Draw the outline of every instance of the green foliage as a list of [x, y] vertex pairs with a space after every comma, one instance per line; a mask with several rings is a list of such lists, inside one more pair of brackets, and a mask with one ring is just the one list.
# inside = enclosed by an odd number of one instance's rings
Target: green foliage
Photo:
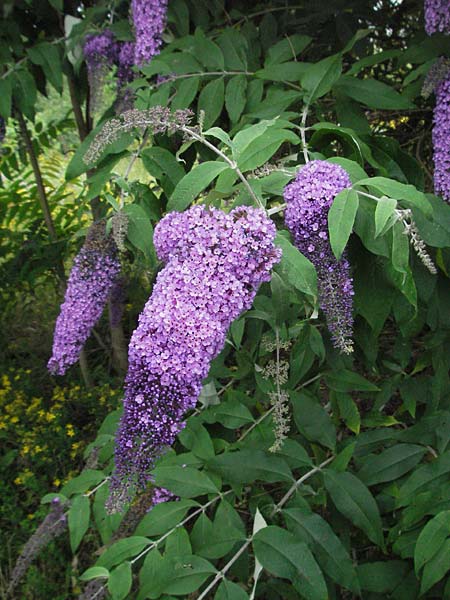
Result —
[[[139, 110], [161, 105], [177, 110], [189, 108], [195, 116], [189, 131], [153, 135], [138, 129], [121, 134], [93, 166], [82, 159], [95, 136], [113, 114], [113, 86], [108, 90], [105, 110], [80, 123], [73, 120], [77, 107], [86, 115], [87, 77], [78, 48], [87, 32], [111, 26], [122, 39], [129, 39], [128, 2], [115, 3], [112, 26], [109, 3], [82, 4], [75, 12], [81, 20], [61, 39], [62, 1], [8, 4], [0, 33], [0, 115], [9, 120], [0, 160], [0, 292], [5, 305], [1, 322], [5, 364], [45, 364], [49, 348], [47, 315], [55, 316], [62, 267], [67, 266], [92, 219], [106, 218], [112, 231], [118, 215], [127, 217], [121, 257], [128, 282], [124, 333], [129, 336], [159, 268], [153, 245], [153, 229], [164, 214], [200, 203], [226, 209], [243, 204], [264, 206], [276, 223], [283, 256], [269, 284], [262, 286], [251, 309], [232, 325], [223, 351], [213, 362], [195, 413], [186, 416], [186, 426], [153, 471], [155, 485], [167, 488], [180, 498], [149, 509], [152, 489], [136, 498], [125, 515], [108, 515], [104, 507], [111, 473], [120, 384], [83, 389], [72, 371], [70, 383], [55, 388], [44, 375], [25, 383], [23, 371], [5, 374], [0, 392], [2, 455], [2, 530], [21, 525], [21, 544], [56, 492], [67, 503], [68, 533], [57, 549], [48, 549], [53, 562], [72, 564], [71, 587], [52, 585], [52, 576], [44, 585], [37, 569], [30, 570], [23, 589], [47, 597], [73, 598], [92, 579], [114, 600], [190, 598], [292, 600], [339, 598], [446, 598], [449, 594], [450, 522], [450, 421], [449, 338], [450, 207], [432, 193], [430, 141], [431, 104], [420, 97], [421, 82], [434, 59], [450, 53], [448, 37], [425, 38], [419, 18], [422, 4], [357, 2], [298, 6], [295, 2], [228, 3], [170, 0], [167, 35], [160, 55], [141, 69], [132, 85]], [[296, 249], [282, 223], [283, 189], [306, 159], [326, 159], [347, 169], [353, 186], [337, 196], [328, 214], [329, 241], [337, 259], [346, 251], [354, 276], [355, 355], [341, 356], [333, 349], [319, 305], [316, 273], [312, 263]], [[95, 379], [104, 380], [115, 367], [111, 333], [105, 319], [86, 348]], [[47, 232], [32, 162], [17, 125], [17, 110], [25, 116], [56, 234]], [[413, 221], [437, 269], [436, 276], [426, 270], [404, 232]], [[276, 447], [277, 405], [284, 397], [290, 420], [288, 437]], [[98, 463], [82, 469], [81, 453]]]

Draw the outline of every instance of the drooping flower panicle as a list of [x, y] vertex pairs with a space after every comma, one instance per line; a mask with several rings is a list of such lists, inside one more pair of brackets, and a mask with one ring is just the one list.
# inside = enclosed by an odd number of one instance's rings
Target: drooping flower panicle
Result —
[[69, 367], [78, 360], [82, 349], [94, 326], [100, 317], [120, 271], [120, 263], [117, 256], [117, 250], [113, 241], [105, 235], [105, 223], [101, 221], [92, 226], [89, 232], [84, 245], [75, 259], [69, 278], [63, 304], [56, 322], [53, 344], [53, 353], [48, 363], [48, 370], [54, 374], [63, 375]]
[[223, 348], [228, 327], [242, 312], [250, 307], [260, 284], [269, 280], [272, 267], [280, 259], [280, 250], [274, 247], [275, 227], [262, 210], [240, 206], [227, 215], [218, 209], [196, 206], [183, 213], [170, 213], [155, 227], [154, 242], [158, 257], [167, 264], [159, 274], [151, 296], [139, 318], [139, 324], [132, 336], [129, 348], [129, 366], [126, 382], [123, 415], [116, 440], [115, 471], [111, 484], [112, 493], [109, 504], [111, 511], [119, 508], [129, 499], [136, 485], [143, 486], [149, 479], [148, 471], [166, 447], [172, 445], [183, 426], [183, 418], [186, 412], [194, 407], [200, 394], [203, 378], [207, 375], [211, 361]]
[[159, 53], [162, 41], [162, 34], [165, 27], [168, 0], [132, 0], [131, 4], [133, 21], [135, 34], [135, 45], [134, 60], [135, 64], [139, 66], [148, 63], [153, 57]]
[[450, 202], [450, 71], [445, 78], [440, 82], [435, 91], [436, 97], [436, 104], [434, 110], [432, 137], [433, 145], [434, 173], [434, 183], [435, 193], [442, 196], [446, 202]]
[[450, 4], [448, 0], [425, 0], [425, 29], [428, 35], [440, 32], [446, 34], [450, 34]]
[[320, 160], [314, 160], [302, 167], [294, 181], [285, 187], [284, 195], [287, 205], [285, 221], [297, 247], [315, 266], [318, 278], [319, 301], [326, 318], [328, 328], [336, 348], [345, 353], [352, 352], [352, 329], [353, 325], [352, 308], [353, 287], [349, 264], [345, 254], [338, 262], [332, 252], [328, 236], [328, 211], [336, 195], [346, 188], [351, 187], [351, 182], [345, 170], [338, 165]]

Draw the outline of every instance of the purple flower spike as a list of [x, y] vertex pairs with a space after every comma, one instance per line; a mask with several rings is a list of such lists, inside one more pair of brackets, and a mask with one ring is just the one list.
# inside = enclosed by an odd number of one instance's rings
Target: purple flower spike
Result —
[[352, 308], [353, 285], [350, 275], [350, 267], [345, 255], [337, 262], [332, 252], [328, 237], [328, 211], [336, 195], [346, 188], [351, 187], [351, 182], [345, 170], [338, 165], [319, 160], [315, 160], [302, 167], [294, 181], [285, 187], [284, 195], [287, 205], [285, 221], [297, 247], [315, 266], [318, 278], [319, 301], [326, 318], [328, 327], [335, 345], [341, 352], [348, 353], [352, 352], [352, 329], [353, 325]]
[[435, 193], [442, 196], [445, 201], [450, 203], [450, 99], [450, 73], [448, 73], [444, 80], [440, 82], [435, 91], [436, 97], [436, 104], [434, 110], [433, 129], [432, 133], [434, 166], [434, 181]]
[[184, 425], [183, 418], [186, 412], [195, 406], [211, 362], [223, 348], [228, 327], [242, 312], [250, 307], [260, 284], [269, 280], [272, 267], [280, 258], [281, 251], [274, 246], [275, 227], [263, 210], [241, 206], [227, 215], [218, 209], [196, 206], [183, 213], [170, 213], [155, 227], [154, 240], [157, 256], [167, 264], [158, 276], [151, 296], [144, 308], [129, 345], [129, 367], [125, 386], [124, 409], [116, 440], [115, 471], [111, 483], [111, 496], [107, 505], [110, 510], [120, 510], [131, 497], [136, 487], [143, 487], [149, 480], [149, 471], [167, 446], [171, 446]]
[[120, 266], [115, 245], [111, 240], [105, 237], [105, 225], [103, 221], [93, 225], [89, 232], [84, 245], [74, 261], [67, 285], [64, 302], [56, 322], [53, 344], [53, 353], [48, 363], [48, 370], [54, 374], [63, 375], [70, 366], [78, 361], [82, 349], [94, 326], [100, 317], [120, 271]]
[[161, 37], [165, 26], [168, 0], [132, 0], [131, 4], [136, 41], [134, 58], [135, 64], [139, 66], [149, 63], [152, 58], [159, 53], [160, 48], [162, 41]]
[[450, 2], [447, 0], [425, 0], [425, 29], [428, 35], [431, 35], [438, 32], [449, 34], [450, 32]]

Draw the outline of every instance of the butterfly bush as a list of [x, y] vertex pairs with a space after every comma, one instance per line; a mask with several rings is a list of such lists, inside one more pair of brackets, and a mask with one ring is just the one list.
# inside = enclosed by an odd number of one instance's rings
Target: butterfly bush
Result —
[[167, 0], [132, 0], [131, 5], [136, 42], [135, 44], [134, 61], [136, 65], [143, 65], [149, 62], [154, 56], [158, 54], [162, 41], [161, 37], [166, 23], [167, 4]]
[[425, 0], [425, 29], [428, 35], [431, 35], [438, 32], [449, 34], [450, 30], [450, 2], [447, 0]]
[[315, 159], [300, 169], [295, 180], [284, 188], [284, 197], [287, 203], [285, 221], [297, 247], [315, 266], [318, 278], [319, 301], [326, 318], [328, 328], [334, 344], [341, 352], [348, 353], [352, 352], [352, 330], [353, 326], [352, 305], [353, 287], [349, 264], [345, 254], [338, 262], [332, 252], [328, 236], [328, 211], [336, 195], [345, 189], [351, 187], [351, 182], [345, 170], [338, 165]]
[[196, 206], [183, 213], [170, 213], [155, 227], [154, 242], [158, 257], [167, 264], [157, 278], [152, 294], [139, 318], [139, 323], [131, 338], [129, 349], [129, 367], [125, 383], [124, 413], [120, 423], [116, 441], [115, 468], [111, 483], [110, 511], [120, 509], [129, 499], [136, 486], [144, 486], [149, 479], [148, 471], [167, 446], [172, 445], [183, 426], [183, 416], [195, 406], [211, 362], [223, 348], [228, 327], [242, 312], [250, 308], [260, 283], [269, 280], [272, 267], [280, 258], [281, 251], [274, 246], [275, 227], [263, 210], [241, 206], [227, 214], [217, 209]]
[[97, 109], [101, 100], [103, 85], [109, 70], [118, 60], [118, 46], [113, 33], [107, 29], [99, 34], [90, 34], [86, 36], [83, 48], [83, 52], [87, 67], [89, 88], [91, 96], [90, 100], [91, 110]]
[[450, 73], [447, 73], [446, 77], [440, 82], [435, 91], [436, 95], [436, 103], [434, 111], [432, 137], [433, 145], [434, 173], [434, 186], [436, 194], [441, 195], [445, 201], [450, 202], [450, 101]]
[[120, 263], [117, 256], [117, 250], [113, 241], [105, 235], [105, 225], [103, 221], [93, 225], [89, 232], [84, 245], [75, 259], [68, 281], [64, 300], [55, 327], [53, 345], [53, 353], [48, 363], [48, 370], [54, 374], [63, 375], [69, 367], [78, 360], [82, 349], [94, 326], [100, 317], [120, 271]]

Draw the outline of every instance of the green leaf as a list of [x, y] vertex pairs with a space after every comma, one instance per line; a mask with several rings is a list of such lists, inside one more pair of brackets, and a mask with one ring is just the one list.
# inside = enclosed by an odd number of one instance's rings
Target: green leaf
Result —
[[381, 82], [374, 79], [359, 79], [355, 77], [344, 75], [334, 85], [335, 89], [341, 93], [371, 108], [380, 109], [403, 109], [414, 108], [414, 104], [406, 96], [402, 96], [391, 87]]
[[225, 97], [225, 106], [232, 123], [236, 123], [239, 119], [245, 107], [246, 101], [247, 79], [245, 75], [239, 75], [231, 78], [226, 86]]
[[426, 593], [432, 586], [443, 578], [450, 570], [450, 539], [447, 539], [440, 549], [430, 561], [426, 563], [423, 572], [420, 593], [422, 595]]
[[327, 600], [328, 596], [326, 584], [321, 571], [309, 549], [304, 543], [297, 540], [290, 532], [275, 526], [269, 526], [258, 531], [253, 540], [253, 547], [257, 558], [266, 570], [276, 576], [288, 579], [292, 582], [296, 590], [307, 600]]
[[90, 518], [90, 503], [89, 498], [83, 495], [78, 495], [73, 501], [68, 513], [68, 523], [70, 538], [70, 543], [72, 552], [75, 553], [89, 526]]
[[357, 391], [379, 391], [379, 388], [363, 377], [355, 372], [344, 369], [337, 371], [331, 371], [324, 376], [328, 387], [338, 392]]
[[247, 449], [233, 452], [228, 452], [216, 457], [207, 463], [208, 469], [218, 473], [228, 482], [237, 483], [251, 483], [257, 480], [261, 480], [267, 482], [272, 483], [280, 481], [292, 481], [292, 475], [286, 462], [272, 453]]
[[84, 469], [80, 475], [68, 481], [61, 490], [61, 492], [64, 496], [69, 497], [73, 494], [86, 492], [89, 488], [101, 482], [107, 476], [101, 471], [89, 469]]
[[82, 581], [87, 581], [98, 578], [108, 578], [110, 574], [108, 570], [103, 567], [95, 566], [87, 569], [79, 578]]
[[308, 63], [291, 61], [292, 62], [286, 62], [282, 64], [276, 64], [267, 66], [263, 69], [256, 71], [255, 77], [275, 82], [277, 81], [284, 82], [299, 81], [304, 74], [308, 72], [310, 66]]
[[357, 572], [361, 587], [365, 591], [386, 595], [393, 591], [402, 581], [408, 569], [408, 565], [405, 561], [391, 560], [391, 561], [367, 563], [361, 564], [357, 566]]
[[229, 167], [225, 162], [215, 161], [207, 161], [196, 166], [179, 181], [175, 189], [168, 202], [167, 207], [167, 211], [183, 211], [194, 201], [201, 192], [207, 188], [216, 177], [223, 171]]
[[185, 597], [199, 589], [202, 584], [207, 580], [210, 575], [217, 572], [214, 566], [208, 561], [200, 557], [187, 555], [173, 560], [172, 566], [171, 579], [165, 586], [163, 591], [168, 594], [181, 595]]
[[398, 479], [417, 465], [421, 460], [426, 451], [425, 447], [412, 444], [397, 444], [377, 455], [372, 455], [366, 458], [361, 469], [358, 473], [358, 477], [368, 486], [379, 484]]
[[431, 218], [433, 213], [431, 205], [425, 194], [419, 191], [413, 186], [409, 184], [404, 184], [394, 180], [383, 177], [373, 177], [358, 181], [358, 186], [366, 186], [374, 188], [383, 194], [397, 200], [402, 200], [404, 204], [411, 208], [416, 208]]
[[429, 463], [419, 467], [413, 472], [402, 486], [399, 491], [397, 499], [397, 506], [402, 507], [411, 503], [418, 494], [431, 486], [431, 485], [445, 476], [450, 472], [450, 450]]
[[286, 37], [269, 48], [267, 54], [265, 61], [265, 66], [276, 65], [292, 59], [304, 50], [311, 42], [312, 38], [306, 35], [295, 34]]
[[367, 487], [356, 477], [348, 472], [336, 472], [332, 470], [324, 470], [324, 480], [326, 488], [330, 495], [337, 509], [357, 527], [363, 530], [369, 539], [381, 547], [383, 547], [384, 543], [380, 516], [377, 504]]
[[179, 526], [170, 534], [165, 543], [165, 556], [175, 557], [185, 555], [192, 555], [192, 548], [190, 539], [188, 533], [184, 527]]
[[203, 88], [199, 96], [198, 103], [198, 109], [199, 113], [203, 110], [205, 114], [204, 124], [204, 128], [208, 128], [211, 127], [220, 115], [224, 104], [224, 98], [225, 86], [223, 77], [212, 80]]
[[340, 416], [348, 428], [353, 432], [358, 435], [360, 430], [361, 418], [356, 404], [352, 397], [349, 394], [341, 392], [335, 392], [334, 395], [338, 405]]
[[200, 77], [188, 77], [176, 83], [176, 93], [171, 103], [172, 110], [176, 110], [188, 108], [194, 100], [197, 94], [200, 82]]
[[276, 124], [265, 130], [264, 134], [258, 136], [247, 145], [244, 150], [240, 151], [237, 162], [239, 168], [244, 172], [255, 169], [270, 160], [284, 142], [290, 142], [296, 146], [300, 141], [297, 135], [290, 130], [277, 127]]
[[152, 542], [145, 537], [139, 536], [132, 536], [127, 538], [121, 539], [109, 546], [97, 561], [96, 566], [102, 566], [109, 569], [129, 558], [137, 555]]
[[224, 58], [221, 48], [205, 35], [205, 34], [201, 29], [197, 28], [194, 37], [194, 49], [195, 55], [207, 69], [214, 70], [223, 70], [225, 65]]
[[248, 600], [249, 597], [242, 587], [234, 583], [224, 579], [218, 588], [215, 596], [213, 600]]
[[133, 245], [144, 253], [146, 257], [152, 258], [154, 255], [153, 236], [153, 228], [151, 222], [143, 208], [135, 203], [124, 206], [123, 211], [128, 217], [127, 238]]
[[41, 66], [47, 79], [55, 88], [61, 94], [63, 87], [63, 79], [61, 58], [58, 49], [54, 44], [48, 42], [44, 42], [26, 50], [32, 62], [37, 65]]
[[207, 460], [214, 457], [214, 447], [210, 436], [207, 430], [198, 420], [188, 419], [186, 426], [180, 433], [178, 437], [184, 447], [192, 451], [197, 456], [202, 459]]
[[207, 423], [213, 423], [218, 422], [228, 429], [235, 429], [253, 423], [254, 419], [248, 408], [239, 401], [239, 394], [233, 393], [227, 395], [227, 399], [219, 404], [211, 407], [201, 415]]
[[176, 495], [187, 498], [191, 498], [197, 496], [211, 493], [215, 494], [220, 491], [217, 487], [206, 474], [192, 467], [172, 466], [161, 466], [155, 468], [153, 472], [155, 479], [155, 485], [168, 489]]
[[135, 533], [139, 536], [154, 536], [163, 534], [183, 520], [189, 509], [198, 505], [193, 500], [181, 499], [179, 501], [162, 503], [155, 506], [145, 515], [137, 527]]
[[[168, 150], [161, 147], [155, 146], [145, 150], [141, 156], [144, 165], [149, 174], [156, 177], [155, 168], [159, 170], [158, 177], [167, 178], [170, 182], [172, 187], [172, 191], [185, 174], [185, 172], [179, 161], [177, 161], [173, 154]], [[168, 189], [164, 191], [168, 194]], [[164, 180], [162, 181], [164, 188]]]
[[282, 233], [277, 233], [275, 240], [275, 244], [282, 249], [283, 254], [279, 265], [276, 269], [284, 273], [291, 285], [292, 285], [301, 292], [313, 297], [317, 299], [317, 275], [314, 267], [310, 261], [303, 255], [291, 243]]
[[121, 564], [111, 571], [108, 582], [108, 589], [113, 600], [124, 600], [127, 596], [131, 589], [132, 583], [132, 568], [131, 563], [128, 561]]
[[377, 202], [375, 213], [375, 237], [382, 235], [395, 223], [397, 202], [395, 199], [384, 196]]
[[291, 403], [292, 403], [295, 422], [301, 434], [310, 442], [317, 442], [334, 451], [336, 443], [336, 429], [329, 416], [322, 406], [306, 392], [290, 392]]
[[360, 594], [358, 579], [351, 559], [345, 547], [327, 522], [317, 514], [307, 514], [299, 508], [283, 510], [289, 530], [290, 528], [298, 539], [299, 538], [307, 544], [323, 570], [333, 581], [356, 594]]
[[434, 557], [444, 544], [446, 539], [450, 536], [450, 510], [446, 510], [439, 513], [429, 521], [422, 530], [417, 540], [414, 551], [414, 568], [417, 575], [422, 567]]
[[35, 105], [37, 96], [36, 85], [33, 77], [28, 70], [21, 69], [14, 72], [13, 85], [13, 96], [15, 104], [24, 115], [31, 120], [34, 118], [35, 110]]
[[335, 83], [341, 75], [342, 71], [342, 58], [341, 54], [336, 54], [313, 64], [309, 68], [301, 78], [301, 86], [309, 93], [307, 102], [310, 104], [330, 91]]
[[352, 189], [345, 189], [336, 196], [330, 208], [328, 215], [328, 225], [330, 236], [330, 242], [332, 250], [338, 261], [341, 257], [346, 246], [352, 230], [359, 203], [358, 195], [356, 191]]
[[4, 119], [8, 119], [11, 115], [12, 93], [12, 80], [10, 76], [6, 78], [0, 78], [0, 114]]

